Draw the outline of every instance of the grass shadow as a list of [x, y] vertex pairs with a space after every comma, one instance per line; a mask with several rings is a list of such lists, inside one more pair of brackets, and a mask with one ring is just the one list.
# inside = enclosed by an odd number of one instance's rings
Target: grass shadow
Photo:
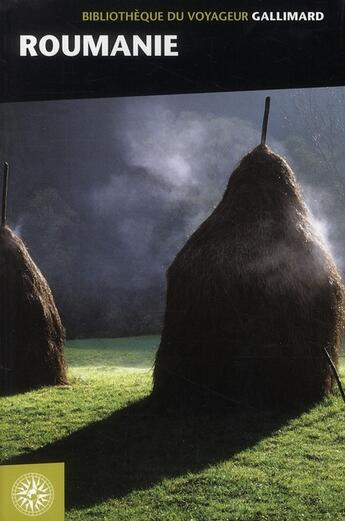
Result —
[[129, 405], [103, 420], [90, 425], [56, 442], [25, 455], [12, 458], [6, 464], [60, 462], [64, 461], [66, 465], [66, 503], [68, 509], [92, 506], [110, 498], [122, 497], [134, 490], [149, 488], [163, 479], [176, 477], [190, 471], [200, 471], [206, 467], [228, 459], [240, 451], [253, 446], [276, 430], [288, 421], [288, 416], [278, 418], [266, 413], [261, 413], [254, 411], [239, 411], [229, 408], [215, 410], [211, 413], [206, 411], [159, 411], [152, 401], [147, 398]]

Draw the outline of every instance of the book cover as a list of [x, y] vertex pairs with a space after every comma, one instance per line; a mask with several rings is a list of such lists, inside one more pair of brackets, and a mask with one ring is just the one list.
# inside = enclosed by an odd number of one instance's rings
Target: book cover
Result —
[[345, 189], [345, 107], [344, 2], [327, 0], [233, 2], [125, 0], [2, 0], [0, 7], [0, 161], [1, 178], [0, 281], [0, 521], [22, 521], [36, 517], [42, 521], [249, 521], [344, 520], [345, 464], [343, 362], [345, 239], [344, 209]]

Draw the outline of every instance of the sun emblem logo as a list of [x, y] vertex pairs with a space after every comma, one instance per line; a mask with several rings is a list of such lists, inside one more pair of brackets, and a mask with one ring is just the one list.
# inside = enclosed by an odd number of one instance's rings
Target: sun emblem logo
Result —
[[19, 477], [14, 484], [12, 488], [12, 501], [16, 509], [23, 514], [30, 516], [39, 516], [47, 512], [52, 506], [54, 499], [54, 490], [51, 482], [44, 475], [37, 473], [28, 473]]

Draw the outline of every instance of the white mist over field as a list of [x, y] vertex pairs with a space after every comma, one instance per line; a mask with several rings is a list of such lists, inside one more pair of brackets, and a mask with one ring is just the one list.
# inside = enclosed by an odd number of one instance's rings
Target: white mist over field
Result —
[[336, 222], [332, 222], [327, 215], [328, 209], [332, 207], [333, 201], [331, 193], [325, 189], [323, 189], [304, 184], [302, 187], [302, 192], [306, 203], [311, 213], [311, 222], [318, 236], [327, 248], [335, 261], [337, 266], [340, 270], [344, 270], [345, 266], [345, 260], [343, 256], [343, 245], [341, 241], [339, 241], [339, 230]]
[[[115, 135], [121, 144], [127, 164], [132, 168], [140, 169], [151, 181], [151, 195], [161, 200], [162, 208], [167, 207], [177, 210], [182, 205], [188, 208], [188, 218], [180, 230], [176, 230], [166, 239], [170, 244], [175, 238], [175, 250], [182, 245], [182, 241], [197, 228], [220, 200], [232, 171], [243, 156], [259, 144], [261, 130], [259, 126], [237, 117], [225, 117], [209, 113], [201, 114], [195, 111], [183, 111], [176, 113], [159, 100], [155, 103], [142, 99], [125, 103], [126, 125]], [[98, 206], [102, 200], [103, 211], [107, 212], [120, 199], [133, 200], [135, 190], [130, 181], [121, 179], [115, 174], [106, 186], [95, 192], [95, 201]], [[131, 218], [125, 227], [129, 244], [133, 243], [132, 233], [130, 229], [133, 224]], [[149, 232], [143, 229], [143, 223], [138, 222], [135, 227], [140, 230], [140, 236], [144, 242]], [[284, 153], [284, 147], [277, 141], [273, 139], [271, 145], [279, 153]], [[139, 191], [136, 196], [147, 198], [150, 194], [144, 194]], [[159, 218], [159, 214], [154, 217], [154, 222]], [[155, 222], [150, 227], [152, 233]]]

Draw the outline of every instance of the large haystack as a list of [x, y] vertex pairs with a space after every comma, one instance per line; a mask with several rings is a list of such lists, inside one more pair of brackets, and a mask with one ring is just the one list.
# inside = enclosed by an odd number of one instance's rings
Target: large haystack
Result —
[[318, 401], [331, 390], [334, 376], [324, 351], [326, 347], [335, 364], [338, 358], [343, 320], [344, 288], [332, 258], [313, 228], [294, 175], [288, 164], [265, 145], [260, 145], [245, 157], [232, 174], [222, 200], [210, 216], [190, 238], [174, 260], [168, 271], [167, 306], [163, 333], [154, 368], [154, 395], [168, 401], [184, 401], [190, 397], [215, 396], [224, 395], [236, 403], [282, 408], [297, 407]]
[[9, 394], [14, 392], [23, 391], [46, 385], [62, 384], [66, 382], [65, 368], [63, 352], [64, 340], [64, 330], [48, 284], [40, 271], [31, 258], [23, 242], [4, 223], [0, 228], [0, 394]]

